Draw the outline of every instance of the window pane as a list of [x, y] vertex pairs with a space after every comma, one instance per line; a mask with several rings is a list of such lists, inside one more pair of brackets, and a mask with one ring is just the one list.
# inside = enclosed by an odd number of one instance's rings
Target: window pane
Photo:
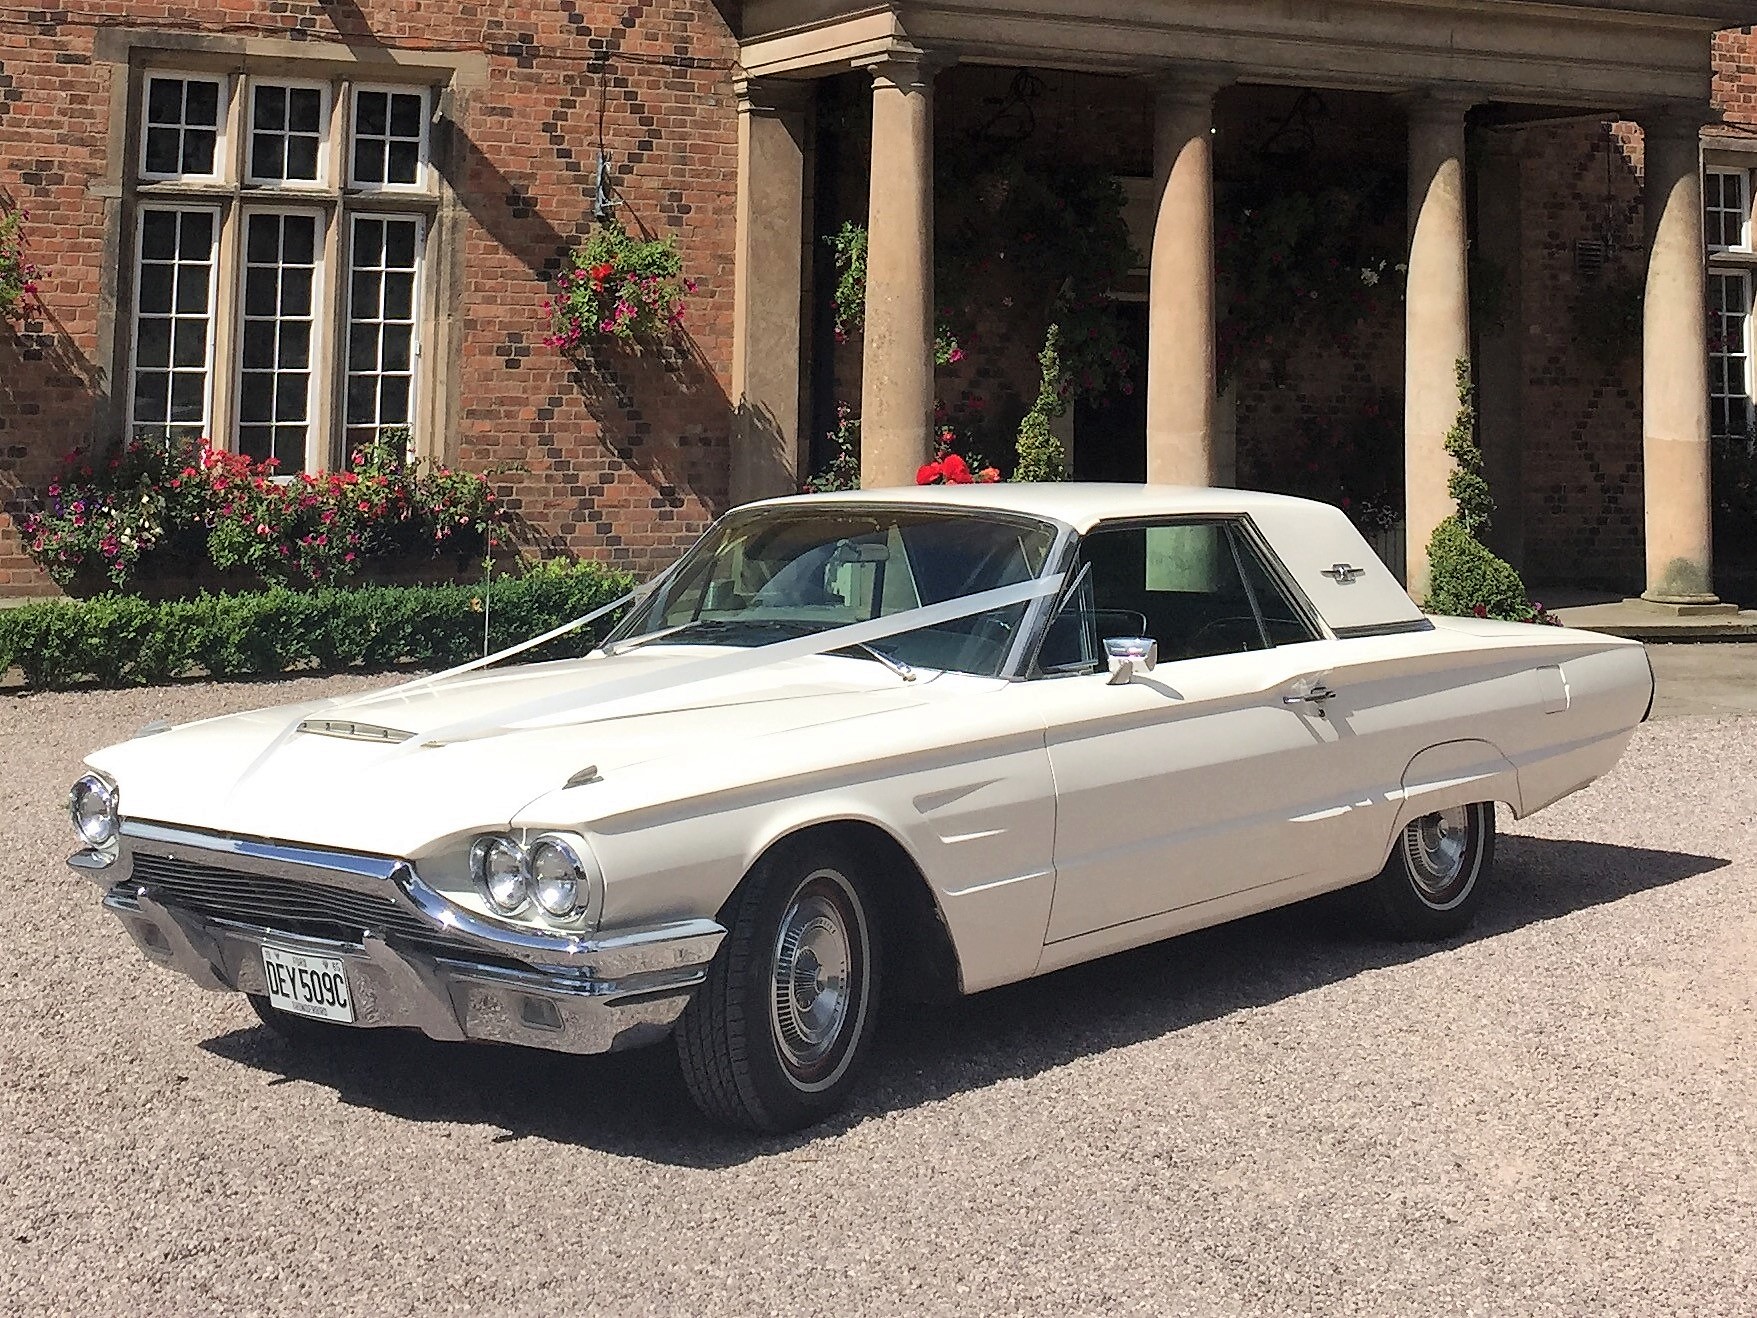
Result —
[[360, 219], [355, 222], [354, 233], [354, 265], [356, 269], [381, 266], [383, 262], [386, 224], [380, 220]]
[[177, 367], [190, 368], [206, 367], [207, 345], [207, 322], [205, 317], [193, 318], [181, 318], [176, 321], [174, 363]]
[[315, 217], [307, 215], [289, 215], [284, 218], [282, 226], [282, 260], [288, 264], [309, 266], [314, 261], [317, 223]]
[[272, 267], [260, 268], [253, 267], [247, 271], [245, 280], [244, 311], [246, 316], [259, 317], [273, 317], [278, 309], [277, 282], [276, 272]]
[[384, 180], [385, 143], [380, 139], [366, 139], [356, 140], [354, 156], [354, 176], [359, 183], [378, 183]]
[[404, 424], [409, 420], [409, 379], [405, 376], [384, 375], [381, 379], [379, 406], [379, 421], [381, 425]]
[[208, 302], [209, 272], [206, 266], [183, 264], [178, 268], [176, 294], [176, 311], [181, 314], [196, 314], [205, 313]]
[[387, 371], [406, 371], [410, 368], [412, 328], [408, 326], [385, 326], [382, 338], [382, 367]]
[[172, 374], [170, 420], [181, 422], [200, 422], [205, 414], [205, 373], [178, 371]]
[[177, 129], [152, 127], [147, 130], [145, 170], [153, 174], [173, 174], [178, 171], [181, 153], [180, 134]]
[[414, 266], [416, 231], [415, 225], [407, 222], [393, 222], [384, 228], [384, 263], [387, 268], [412, 270]]
[[381, 276], [375, 272], [359, 272], [353, 275], [351, 293], [351, 313], [356, 319], [377, 320], [380, 314], [379, 289]]
[[253, 135], [250, 172], [253, 177], [264, 179], [283, 178], [286, 172], [285, 139], [279, 135], [260, 133]]
[[142, 317], [138, 326], [138, 341], [136, 361], [142, 367], [160, 368], [169, 365], [171, 342], [171, 321], [156, 317]]
[[242, 354], [243, 366], [247, 369], [271, 369], [276, 360], [276, 338], [275, 327], [272, 322], [252, 320], [247, 320], [244, 328]]
[[272, 372], [261, 372], [247, 371], [242, 373], [240, 389], [240, 416], [244, 422], [264, 422], [272, 419], [274, 388], [274, 376]]
[[166, 261], [175, 257], [177, 220], [175, 213], [164, 211], [149, 211], [143, 217], [141, 255], [142, 260]]
[[388, 127], [388, 94], [380, 92], [360, 91], [356, 98], [356, 133], [384, 137]]
[[275, 419], [279, 421], [303, 421], [306, 417], [308, 382], [306, 372], [283, 372], [277, 379], [275, 391]]
[[147, 101], [147, 121], [152, 124], [180, 124], [182, 120], [183, 96], [183, 82], [179, 79], [154, 77], [149, 79]]
[[286, 321], [281, 327], [277, 356], [278, 364], [285, 368], [304, 369], [310, 365], [310, 327], [308, 322]]
[[216, 128], [218, 123], [218, 82], [202, 80], [191, 80], [186, 84], [184, 119], [186, 124]]
[[169, 376], [167, 372], [155, 371], [140, 371], [136, 373], [134, 417], [135, 421], [163, 423], [167, 420], [169, 389]]
[[271, 129], [278, 130], [286, 127], [287, 92], [285, 88], [258, 84], [254, 91], [254, 127], [259, 130]]
[[285, 150], [285, 178], [314, 182], [318, 177], [318, 137], [295, 136], [287, 139]]
[[141, 266], [139, 281], [138, 310], [143, 315], [153, 315], [170, 313], [172, 295], [173, 266], [168, 264], [146, 263]]
[[294, 88], [287, 91], [288, 110], [287, 115], [287, 127], [296, 133], [315, 134], [320, 130], [321, 96], [316, 88]]
[[355, 323], [349, 329], [349, 355], [348, 366], [350, 371], [374, 371], [378, 365], [378, 334], [374, 326]]
[[238, 451], [256, 461], [263, 461], [272, 455], [272, 428], [264, 425], [244, 425], [239, 427], [238, 438]]
[[184, 261], [207, 261], [211, 255], [215, 218], [211, 212], [202, 211], [181, 212], [179, 258]]
[[186, 174], [208, 175], [213, 173], [216, 141], [216, 132], [206, 129], [184, 129], [181, 162], [181, 171]]
[[349, 424], [376, 426], [376, 378], [369, 376], [354, 376], [349, 379], [347, 387], [347, 420]]
[[307, 317], [311, 314], [313, 277], [310, 269], [289, 267], [282, 273], [281, 294], [281, 313], [287, 317]]
[[251, 216], [247, 227], [246, 258], [248, 262], [273, 264], [279, 256], [280, 232], [278, 216]]
[[414, 94], [396, 94], [391, 97], [390, 134], [397, 137], [418, 139], [422, 130], [422, 97]]
[[412, 314], [413, 275], [404, 273], [388, 273], [384, 276], [383, 293], [383, 315], [386, 320], [409, 320]]
[[418, 145], [411, 141], [392, 140], [388, 143], [386, 163], [384, 171], [384, 181], [391, 183], [410, 184], [416, 182], [418, 175]]

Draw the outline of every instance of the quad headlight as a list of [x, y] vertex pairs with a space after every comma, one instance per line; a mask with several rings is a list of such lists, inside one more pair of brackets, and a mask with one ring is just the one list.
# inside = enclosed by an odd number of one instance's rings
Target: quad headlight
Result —
[[534, 904], [545, 917], [594, 928], [603, 908], [603, 877], [588, 849], [577, 838], [553, 833], [540, 835], [525, 846], [506, 835], [486, 835], [477, 839], [471, 851], [471, 870], [477, 886], [493, 909], [505, 915], [518, 914]]
[[74, 827], [84, 841], [92, 847], [103, 848], [112, 843], [119, 833], [120, 824], [118, 791], [114, 783], [96, 774], [86, 774], [77, 780], [70, 791], [69, 814]]

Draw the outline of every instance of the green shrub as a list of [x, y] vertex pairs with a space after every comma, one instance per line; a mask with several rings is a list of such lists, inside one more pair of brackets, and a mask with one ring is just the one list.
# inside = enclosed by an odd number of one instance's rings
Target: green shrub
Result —
[[[245, 594], [205, 594], [190, 600], [153, 601], [113, 594], [85, 600], [51, 600], [0, 610], [0, 672], [17, 665], [29, 685], [45, 687], [147, 685], [205, 672], [214, 677], [272, 676], [290, 670], [329, 671], [385, 668], [406, 663], [439, 669], [483, 654], [484, 634], [491, 649], [503, 648], [606, 604], [630, 588], [631, 578], [596, 564], [541, 564], [528, 573], [471, 585], [328, 588], [309, 593], [278, 588]], [[609, 628], [607, 622], [545, 649], [544, 656], [582, 653]]]
[[1514, 568], [1485, 547], [1467, 531], [1456, 517], [1449, 517], [1437, 527], [1429, 546], [1431, 590], [1424, 607], [1428, 613], [1456, 616], [1483, 616], [1514, 621], [1528, 621], [1533, 612], [1523, 581]]

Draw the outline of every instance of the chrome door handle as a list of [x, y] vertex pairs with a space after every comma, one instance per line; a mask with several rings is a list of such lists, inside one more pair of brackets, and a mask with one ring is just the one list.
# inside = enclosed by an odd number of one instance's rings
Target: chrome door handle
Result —
[[1282, 696], [1283, 703], [1290, 706], [1306, 703], [1317, 705], [1321, 711], [1325, 702], [1336, 698], [1338, 693], [1319, 682], [1305, 693]]

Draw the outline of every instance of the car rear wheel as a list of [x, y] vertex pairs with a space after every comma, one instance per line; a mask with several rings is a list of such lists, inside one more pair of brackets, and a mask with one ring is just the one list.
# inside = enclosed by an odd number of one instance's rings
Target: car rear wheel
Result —
[[1474, 917], [1493, 863], [1495, 844], [1494, 803], [1477, 803], [1439, 811], [1412, 821], [1398, 837], [1387, 865], [1366, 887], [1381, 924], [1392, 937], [1411, 940], [1441, 939], [1462, 932]]
[[734, 900], [726, 938], [675, 1030], [683, 1076], [693, 1101], [712, 1121], [771, 1134], [798, 1129], [823, 1119], [844, 1104], [874, 1032], [879, 969], [879, 932], [864, 866], [842, 847], [808, 842], [781, 845], [757, 863]]

